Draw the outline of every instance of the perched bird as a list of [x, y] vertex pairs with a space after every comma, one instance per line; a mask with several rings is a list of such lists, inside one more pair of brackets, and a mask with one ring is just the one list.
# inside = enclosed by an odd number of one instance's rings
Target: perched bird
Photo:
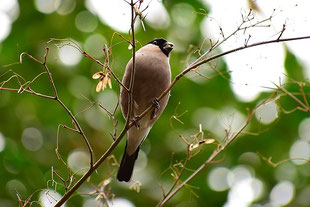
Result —
[[[154, 39], [148, 43], [136, 52], [135, 61], [135, 75], [132, 95], [133, 99], [132, 110], [132, 115], [129, 120], [134, 120], [136, 116], [140, 115], [147, 108], [153, 104], [154, 105], [153, 112], [152, 110], [138, 121], [127, 131], [128, 135], [125, 149], [117, 175], [117, 179], [120, 181], [124, 181], [128, 182], [131, 178], [135, 162], [138, 156], [140, 146], [144, 141], [153, 125], [160, 116], [167, 104], [169, 97], [169, 93], [163, 97], [159, 102], [156, 98], [171, 84], [171, 74], [169, 62], [169, 54], [173, 48], [173, 44], [163, 39]], [[121, 94], [120, 101], [123, 115], [126, 119], [128, 111], [128, 101], [129, 97], [126, 89], [121, 88]], [[131, 73], [133, 66], [132, 58], [127, 64], [122, 83], [129, 89]]]

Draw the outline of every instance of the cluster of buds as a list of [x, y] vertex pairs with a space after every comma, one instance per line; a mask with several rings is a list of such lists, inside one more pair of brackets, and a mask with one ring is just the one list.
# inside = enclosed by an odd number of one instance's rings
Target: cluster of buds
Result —
[[104, 62], [102, 71], [96, 72], [98, 73], [93, 74], [92, 78], [95, 79], [99, 79], [99, 82], [96, 87], [96, 92], [104, 91], [107, 86], [108, 85], [110, 89], [112, 88], [111, 79], [111, 72], [109, 68], [109, 59], [110, 51], [107, 45], [105, 43], [103, 50], [105, 57], [105, 62]]
[[110, 89], [112, 88], [111, 79], [111, 72], [106, 69], [108, 68], [104, 67], [103, 66], [103, 70], [96, 73], [91, 77], [94, 79], [99, 79], [99, 81], [96, 87], [96, 92], [100, 92], [101, 90], [104, 91], [107, 86], [108, 85]]

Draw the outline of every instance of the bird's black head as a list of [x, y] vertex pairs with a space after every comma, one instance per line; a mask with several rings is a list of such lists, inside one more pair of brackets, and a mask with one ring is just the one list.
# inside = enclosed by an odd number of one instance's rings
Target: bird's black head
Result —
[[156, 38], [158, 39], [155, 39], [147, 43], [150, 44], [157, 45], [166, 56], [168, 57], [170, 52], [171, 52], [173, 48], [173, 43], [169, 42], [168, 42], [164, 39], [160, 38]]

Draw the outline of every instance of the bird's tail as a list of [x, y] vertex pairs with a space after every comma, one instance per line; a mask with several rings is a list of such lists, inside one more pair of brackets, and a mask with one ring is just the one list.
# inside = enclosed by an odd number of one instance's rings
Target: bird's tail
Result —
[[119, 169], [117, 175], [117, 179], [118, 181], [122, 181], [129, 182], [129, 181], [131, 178], [135, 162], [138, 156], [139, 150], [139, 146], [137, 149], [132, 155], [130, 155], [126, 152], [127, 144], [126, 142], [125, 152], [124, 150], [124, 152]]

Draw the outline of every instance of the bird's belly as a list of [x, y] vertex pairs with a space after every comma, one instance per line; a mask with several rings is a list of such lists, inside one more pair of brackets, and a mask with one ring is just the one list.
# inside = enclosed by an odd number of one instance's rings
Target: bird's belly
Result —
[[134, 80], [139, 80], [139, 83], [135, 83], [133, 93], [133, 98], [137, 105], [138, 105], [138, 109], [139, 113], [141, 113], [148, 107], [152, 104], [155, 99], [156, 98], [160, 96], [169, 85], [170, 83], [170, 74], [165, 75], [154, 72], [155, 73], [150, 73], [146, 75], [144, 72], [144, 77], [139, 77], [139, 75], [136, 76], [138, 77]]

